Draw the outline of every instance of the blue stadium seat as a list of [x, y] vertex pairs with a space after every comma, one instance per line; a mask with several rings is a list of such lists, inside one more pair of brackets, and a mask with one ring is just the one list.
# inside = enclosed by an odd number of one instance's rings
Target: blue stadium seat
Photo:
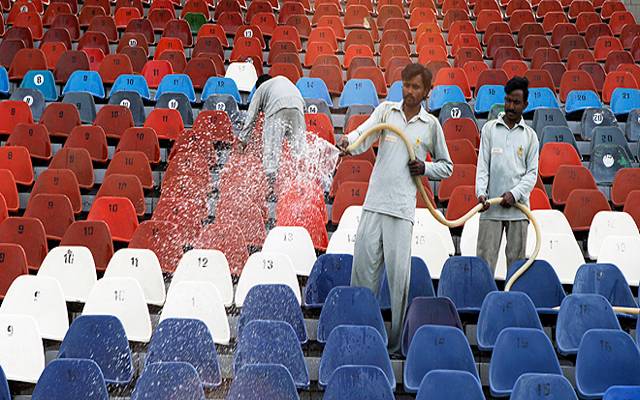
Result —
[[428, 100], [429, 111], [433, 112], [441, 109], [446, 103], [455, 102], [465, 102], [465, 97], [460, 87], [453, 85], [441, 85], [433, 88], [430, 93]]
[[640, 398], [640, 386], [613, 386], [606, 390], [604, 395], [603, 400], [632, 400]]
[[337, 368], [331, 377], [325, 390], [323, 400], [395, 400], [394, 396], [386, 376], [380, 368], [373, 366], [354, 366], [350, 365]]
[[577, 400], [575, 392], [569, 381], [564, 376], [552, 374], [544, 374], [530, 373], [521, 375], [516, 382], [510, 400]]
[[579, 347], [576, 363], [576, 386], [580, 397], [588, 399], [600, 399], [611, 386], [627, 385], [640, 386], [640, 352], [630, 335], [620, 330], [606, 330], [594, 329], [585, 333]]
[[64, 95], [73, 92], [86, 92], [97, 98], [104, 99], [105, 97], [105, 91], [101, 77], [97, 71], [85, 71], [77, 70], [72, 73], [64, 87], [62, 94]]
[[402, 81], [396, 81], [390, 86], [386, 99], [388, 101], [392, 101], [397, 102], [402, 101], [403, 97], [402, 88]]
[[146, 366], [143, 372], [138, 379], [132, 394], [131, 400], [169, 400], [173, 399], [190, 400], [205, 400], [204, 391], [196, 370], [191, 364], [183, 362], [159, 362]]
[[201, 100], [204, 101], [211, 95], [216, 94], [228, 94], [234, 97], [237, 103], [242, 103], [239, 91], [235, 81], [230, 78], [222, 77], [210, 77], [206, 82], [202, 93]]
[[452, 118], [456, 119], [459, 118], [467, 118], [472, 120], [477, 123], [475, 115], [470, 105], [466, 102], [452, 102], [444, 104], [441, 109], [438, 117], [441, 125], [444, 125], [447, 119]]
[[0, 93], [7, 94], [9, 93], [9, 82], [8, 73], [5, 67], [0, 67]]
[[11, 400], [12, 398], [7, 379], [2, 367], [0, 367], [0, 400]]
[[407, 355], [412, 339], [418, 329], [424, 325], [442, 325], [455, 327], [462, 330], [462, 324], [454, 304], [449, 298], [443, 297], [430, 298], [428, 297], [416, 297], [409, 306], [406, 314], [401, 347], [403, 355]]
[[[557, 310], [552, 309], [560, 305], [566, 294], [554, 269], [546, 260], [536, 260], [530, 268], [522, 275], [516, 281], [511, 288], [511, 291], [526, 293], [533, 302], [539, 314], [557, 314]], [[526, 260], [518, 260], [507, 269], [507, 281], [520, 269]]]
[[270, 284], [268, 285], [256, 285], [250, 289], [244, 301], [240, 316], [238, 320], [237, 335], [241, 336], [244, 328], [250, 321], [257, 320], [284, 321], [293, 327], [301, 344], [307, 343], [308, 338], [303, 315], [300, 307], [293, 291], [289, 286], [278, 284]]
[[299, 398], [295, 384], [289, 370], [282, 365], [278, 364], [250, 364], [243, 367], [238, 371], [232, 381], [227, 400], [271, 400], [275, 399], [284, 400], [299, 400]]
[[484, 85], [477, 90], [475, 103], [474, 110], [476, 114], [484, 114], [489, 112], [494, 104], [500, 104], [504, 103], [505, 92], [504, 91], [504, 86], [498, 85]]
[[434, 370], [426, 374], [421, 383], [417, 395], [416, 400], [458, 400], [462, 399], [467, 400], [485, 400], [480, 383], [474, 375], [466, 371]]
[[458, 256], [448, 258], [443, 267], [438, 286], [438, 297], [447, 297], [451, 299], [459, 312], [479, 312], [484, 299], [489, 292], [498, 290], [492, 274], [486, 262], [482, 259], [478, 257], [466, 256]]
[[478, 321], [477, 332], [477, 338], [478, 346], [481, 350], [488, 351], [492, 350], [501, 331], [507, 328], [533, 328], [542, 331], [542, 326], [534, 305], [530, 298], [526, 294], [519, 292], [491, 292], [486, 296], [482, 305]]
[[79, 399], [109, 400], [109, 396], [102, 372], [99, 367], [94, 361], [86, 359], [56, 359], [49, 363], [42, 373], [37, 383], [32, 395], [32, 400], [56, 400]]
[[124, 74], [118, 76], [112, 86], [110, 94], [112, 95], [118, 92], [124, 91], [131, 92], [137, 92], [143, 99], [150, 100], [151, 97], [148, 85], [143, 75], [129, 74]]
[[556, 330], [556, 341], [559, 353], [563, 355], [572, 355], [576, 354], [583, 336], [589, 329], [621, 329], [620, 325], [616, 316], [606, 298], [597, 294], [573, 294], [566, 297], [562, 302], [557, 321]]
[[426, 374], [434, 370], [448, 370], [465, 371], [470, 373], [479, 380], [477, 369], [471, 349], [464, 333], [459, 329], [447, 326], [426, 325], [418, 329], [411, 342], [404, 367], [403, 380], [405, 391], [412, 393], [417, 393], [421, 383]]
[[389, 389], [393, 390], [397, 384], [385, 344], [380, 335], [375, 329], [369, 326], [342, 325], [333, 329], [327, 341], [320, 361], [318, 382], [321, 387], [325, 387], [334, 373], [339, 367], [347, 365], [372, 366], [380, 368], [386, 376]]
[[589, 293], [602, 295], [606, 298], [612, 306], [631, 307], [636, 308], [637, 304], [632, 292], [624, 276], [616, 265], [604, 263], [589, 263], [581, 266], [576, 273], [572, 293], [583, 294]]
[[565, 103], [565, 111], [567, 114], [572, 113], [586, 109], [595, 107], [597, 108], [602, 107], [602, 103], [597, 93], [589, 90], [574, 90], [569, 92]]
[[186, 74], [168, 74], [162, 78], [155, 95], [155, 100], [159, 99], [162, 94], [167, 93], [180, 93], [185, 95], [192, 103], [196, 101], [196, 97], [191, 78]]
[[348, 254], [322, 254], [315, 262], [309, 275], [305, 289], [305, 305], [309, 308], [321, 308], [325, 302], [326, 298], [333, 287], [342, 286], [349, 286], [351, 278], [353, 256]]
[[47, 101], [56, 101], [58, 98], [58, 91], [55, 83], [55, 79], [52, 71], [46, 70], [29, 70], [24, 76], [20, 86], [22, 88], [35, 89], [41, 92]]
[[204, 386], [209, 387], [218, 387], [222, 381], [216, 349], [211, 334], [202, 320], [170, 318], [162, 321], [155, 330], [149, 344], [145, 361], [146, 366], [158, 362], [187, 362], [195, 368]]
[[327, 87], [324, 81], [320, 78], [316, 78], [302, 77], [297, 81], [296, 86], [299, 90], [302, 95], [304, 99], [319, 99], [323, 100], [331, 107], [333, 107], [332, 99]]
[[271, 321], [255, 320], [248, 323], [244, 328], [242, 334], [239, 338], [233, 361], [234, 371], [238, 371], [244, 366], [250, 364], [282, 364], [289, 370], [298, 388], [305, 388], [309, 386], [309, 375], [299, 341], [295, 332], [291, 326], [285, 322], [279, 321]]
[[387, 343], [387, 335], [380, 309], [379, 304], [371, 290], [361, 287], [351, 287], [341, 286], [332, 289], [327, 297], [319, 318], [317, 340], [321, 343], [326, 342], [332, 330], [336, 327], [343, 324], [356, 325], [365, 325], [370, 326], [377, 330], [382, 337], [385, 344]]
[[128, 384], [133, 377], [133, 366], [127, 338], [122, 323], [114, 316], [102, 316], [82, 315], [74, 320], [66, 334], [58, 354], [58, 358], [81, 358], [90, 359], [96, 362], [103, 373], [105, 381], [109, 384]]
[[539, 87], [537, 88], [529, 88], [528, 105], [524, 112], [525, 113], [535, 112], [534, 111], [539, 108], [559, 108], [559, 104], [555, 94], [550, 88], [546, 87]]
[[617, 115], [626, 115], [632, 110], [640, 107], [640, 89], [620, 88], [615, 88], [612, 94], [610, 105], [613, 112]]
[[498, 397], [505, 397], [509, 396], [519, 377], [526, 373], [542, 373], [563, 375], [551, 341], [542, 330], [526, 328], [507, 328], [500, 332], [493, 351], [489, 368], [489, 384], [492, 395]]
[[[411, 259], [411, 267], [410, 284], [407, 304], [407, 308], [415, 297], [435, 297], [435, 291], [426, 263], [419, 257], [413, 256]], [[382, 309], [390, 309], [390, 290], [386, 270], [383, 270], [383, 277], [378, 294], [378, 300], [380, 303]]]
[[339, 100], [339, 107], [347, 107], [354, 104], [360, 104], [365, 105], [369, 104], [375, 107], [379, 104], [379, 102], [375, 86], [371, 80], [367, 79], [350, 79], [345, 85]]

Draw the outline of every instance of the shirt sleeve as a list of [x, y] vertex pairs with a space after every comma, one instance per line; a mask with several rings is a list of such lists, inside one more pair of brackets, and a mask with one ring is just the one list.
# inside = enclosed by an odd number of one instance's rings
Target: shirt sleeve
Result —
[[439, 180], [447, 178], [451, 176], [453, 171], [453, 164], [449, 154], [442, 128], [439, 122], [434, 119], [432, 132], [433, 138], [432, 142], [433, 144], [432, 158], [436, 161], [430, 162], [425, 162], [425, 170], [424, 175], [433, 180]]
[[525, 203], [534, 187], [537, 181], [538, 167], [538, 151], [539, 145], [536, 133], [529, 135], [530, 139], [530, 144], [529, 144], [526, 156], [526, 172], [517, 185], [510, 191], [517, 202]]
[[484, 196], [487, 197], [488, 186], [489, 182], [489, 169], [491, 154], [490, 131], [488, 122], [483, 128], [482, 132], [477, 165], [476, 178], [475, 187], [476, 185], [476, 197]]
[[[387, 103], [382, 103], [374, 110], [370, 117], [354, 130], [346, 136], [349, 141], [349, 144], [353, 144], [362, 134], [374, 126], [383, 122], [384, 122], [384, 115], [387, 109]], [[351, 154], [355, 155], [363, 153], [368, 150], [371, 146], [381, 135], [381, 131], [377, 131], [377, 132], [368, 137], [363, 143], [355, 148], [351, 153]]]
[[249, 139], [252, 132], [255, 126], [256, 120], [260, 111], [264, 90], [260, 90], [264, 87], [262, 86], [255, 91], [249, 106], [244, 123], [243, 127], [240, 132], [238, 136], [241, 141], [246, 143]]

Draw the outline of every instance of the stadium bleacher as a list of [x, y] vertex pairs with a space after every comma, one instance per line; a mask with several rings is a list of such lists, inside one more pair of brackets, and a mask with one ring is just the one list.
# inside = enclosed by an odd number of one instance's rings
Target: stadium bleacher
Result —
[[[82, 0], [0, 0], [0, 357], [0, 398], [37, 399], [323, 399], [380, 400], [480, 399], [551, 400], [640, 398], [639, 318], [613, 310], [613, 306], [636, 308], [640, 271], [640, 23], [620, 0]], [[271, 186], [261, 166], [261, 121], [244, 153], [238, 151], [235, 134], [241, 126], [257, 77], [264, 73], [288, 77], [304, 95], [309, 144], [316, 140], [332, 143], [364, 122], [380, 102], [402, 100], [401, 70], [412, 61], [424, 64], [433, 74], [433, 88], [425, 106], [439, 118], [454, 165], [454, 176], [441, 182], [424, 181], [438, 212], [453, 220], [475, 206], [475, 167], [482, 126], [501, 109], [506, 81], [514, 76], [527, 76], [531, 88], [525, 118], [540, 140], [540, 174], [530, 202], [542, 230], [542, 249], [532, 268], [506, 293], [503, 285], [523, 264], [499, 259], [495, 279], [476, 253], [478, 217], [451, 231], [438, 223], [417, 199], [409, 298], [401, 354], [387, 354], [390, 296], [386, 275], [378, 292], [349, 287], [356, 230], [375, 160], [375, 150], [342, 159], [328, 184], [300, 170], [284, 147], [282, 169]], [[528, 230], [527, 257], [534, 251], [533, 230]]]

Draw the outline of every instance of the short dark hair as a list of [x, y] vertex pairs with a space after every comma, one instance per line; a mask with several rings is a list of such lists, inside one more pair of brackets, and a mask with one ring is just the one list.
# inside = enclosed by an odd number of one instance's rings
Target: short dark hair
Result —
[[273, 78], [272, 77], [272, 76], [268, 74], [264, 74], [259, 77], [258, 78], [255, 84], [255, 88], [257, 89], [261, 84]]
[[528, 89], [529, 85], [529, 80], [525, 77], [515, 76], [509, 80], [506, 84], [504, 89], [506, 94], [509, 94], [516, 90], [522, 90], [523, 94], [523, 101], [527, 102], [529, 93]]
[[417, 76], [421, 76], [424, 85], [426, 89], [431, 89], [432, 75], [429, 69], [418, 63], [413, 63], [405, 66], [401, 73], [401, 77], [403, 81], [407, 81], [412, 79]]

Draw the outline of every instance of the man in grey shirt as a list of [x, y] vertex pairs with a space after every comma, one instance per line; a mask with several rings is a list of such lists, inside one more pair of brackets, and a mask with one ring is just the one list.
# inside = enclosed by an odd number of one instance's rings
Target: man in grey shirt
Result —
[[[379, 138], [379, 144], [377, 158], [370, 180], [356, 237], [351, 281], [351, 285], [366, 287], [377, 293], [380, 285], [382, 269], [385, 264], [391, 293], [392, 323], [389, 346], [390, 353], [399, 353], [407, 303], [411, 266], [411, 248], [413, 225], [416, 203], [416, 186], [412, 177], [425, 175], [431, 179], [444, 179], [451, 175], [453, 166], [438, 119], [431, 115], [421, 106], [431, 88], [431, 73], [420, 64], [410, 64], [402, 72], [403, 102], [385, 102], [379, 105], [364, 123], [339, 141], [338, 147], [343, 151], [369, 128], [381, 123], [388, 123], [397, 127], [405, 133], [413, 144], [417, 159], [411, 163], [404, 143], [395, 133], [385, 130], [371, 136], [352, 153], [359, 154], [365, 151]], [[432, 154], [433, 162], [424, 162], [428, 153]]]
[[[528, 221], [525, 215], [513, 205], [518, 202], [529, 206], [529, 196], [537, 181], [538, 165], [538, 140], [535, 131], [525, 124], [522, 114], [528, 103], [528, 79], [514, 76], [505, 86], [505, 112], [499, 114], [498, 118], [487, 122], [482, 130], [476, 177], [476, 193], [479, 203], [484, 204], [480, 221], [477, 246], [477, 255], [487, 261], [494, 274], [503, 231], [506, 231], [506, 257], [509, 266], [517, 260], [525, 257]], [[500, 206], [489, 208], [487, 198], [504, 197]]]
[[305, 148], [305, 137], [306, 125], [304, 115], [304, 100], [298, 88], [288, 79], [282, 76], [271, 77], [270, 75], [261, 75], [256, 82], [256, 88], [250, 103], [244, 125], [238, 136], [244, 148], [249, 141], [260, 111], [264, 112], [264, 126], [262, 135], [263, 141], [263, 165], [268, 175], [275, 175], [278, 167], [282, 146], [283, 135], [287, 137], [292, 150], [293, 155], [299, 155]]

